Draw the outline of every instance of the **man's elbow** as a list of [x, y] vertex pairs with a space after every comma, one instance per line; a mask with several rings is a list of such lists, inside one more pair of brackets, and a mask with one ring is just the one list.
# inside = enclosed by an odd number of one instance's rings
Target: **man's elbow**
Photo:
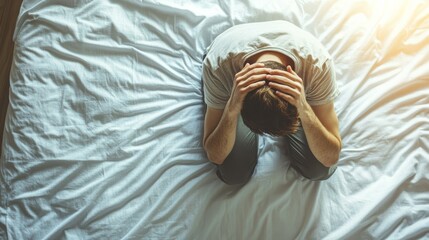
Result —
[[323, 165], [328, 168], [334, 166], [336, 164], [337, 164], [339, 157], [332, 157], [333, 158], [326, 160], [328, 161], [322, 162]]
[[203, 147], [206, 153], [207, 157], [209, 160], [211, 162], [217, 165], [221, 165], [224, 161], [224, 159], [219, 158], [215, 153], [214, 155], [208, 146], [207, 145], [205, 140], [203, 143]]
[[211, 162], [217, 165], [221, 165], [224, 161], [224, 159], [222, 159], [216, 156], [217, 155], [210, 154], [210, 152], [206, 150], [206, 154], [210, 162]]
[[335, 148], [332, 152], [332, 156], [326, 161], [322, 162], [322, 164], [326, 167], [331, 167], [337, 164], [338, 163], [341, 150], [342, 146], [341, 140], [338, 140], [338, 141]]
[[214, 157], [209, 154], [207, 154], [207, 156], [210, 162], [214, 163], [212, 164], [221, 165], [224, 161], [225, 160], [218, 158]]

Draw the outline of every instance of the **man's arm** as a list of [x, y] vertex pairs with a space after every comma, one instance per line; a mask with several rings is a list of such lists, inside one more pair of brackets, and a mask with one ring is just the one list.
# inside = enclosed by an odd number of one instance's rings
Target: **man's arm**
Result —
[[341, 147], [341, 139], [338, 128], [338, 120], [332, 103], [318, 106], [310, 106], [306, 101], [303, 83], [302, 79], [288, 65], [287, 72], [279, 70], [274, 70], [266, 77], [270, 81], [269, 85], [277, 90], [276, 94], [293, 105], [296, 106], [303, 126], [310, 149], [314, 155], [324, 166], [329, 167], [337, 163]]
[[208, 107], [206, 112], [204, 126], [204, 136], [203, 145], [205, 150], [210, 161], [217, 164], [222, 164], [224, 160], [228, 155], [231, 151], [235, 143], [236, 131], [238, 116], [237, 114], [228, 110], [229, 108], [227, 107], [221, 110]]
[[236, 134], [237, 123], [244, 99], [248, 92], [249, 92], [264, 85], [266, 76], [269, 71], [269, 69], [262, 67], [265, 65], [261, 63], [256, 63], [252, 65], [248, 64], [239, 72], [235, 76], [232, 93], [224, 109], [220, 110], [208, 107], [205, 117], [203, 145], [208, 157], [210, 161], [216, 164], [222, 164], [234, 146]]
[[334, 110], [333, 103], [317, 106], [312, 106], [308, 105], [305, 110], [300, 112], [300, 117], [302, 125], [306, 135], [307, 141], [311, 150], [314, 155], [324, 166], [329, 167], [337, 163], [341, 147], [341, 139], [338, 127], [338, 119]]

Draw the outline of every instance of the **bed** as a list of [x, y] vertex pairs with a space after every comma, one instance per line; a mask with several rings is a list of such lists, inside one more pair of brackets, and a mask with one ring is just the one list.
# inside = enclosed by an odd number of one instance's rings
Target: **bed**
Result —
[[[429, 2], [424, 0], [366, 0], [234, 1], [134, 0], [114, 1], [24, 0], [17, 21], [14, 37], [15, 47], [10, 79], [10, 99], [2, 143], [0, 186], [0, 238], [5, 239], [429, 239], [429, 36]], [[291, 169], [280, 138], [260, 136], [258, 165], [250, 182], [243, 186], [227, 186], [216, 177], [214, 165], [209, 162], [202, 147], [202, 132], [205, 108], [202, 81], [202, 59], [206, 49], [217, 35], [237, 24], [280, 19], [289, 21], [318, 37], [335, 60], [337, 82], [341, 92], [335, 103], [343, 144], [337, 171], [330, 179], [320, 182], [306, 180]]]

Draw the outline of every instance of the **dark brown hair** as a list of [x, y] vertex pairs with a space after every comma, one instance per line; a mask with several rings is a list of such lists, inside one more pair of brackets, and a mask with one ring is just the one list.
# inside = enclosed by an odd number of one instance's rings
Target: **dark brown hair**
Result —
[[[258, 134], [263, 134], [263, 133], [275, 136], [284, 136], [295, 132], [299, 125], [297, 109], [286, 101], [280, 98], [275, 94], [275, 90], [270, 87], [267, 84], [248, 93], [245, 98], [241, 112], [242, 118], [244, 122], [250, 129], [252, 131]], [[279, 63], [272, 61], [265, 61], [264, 64], [267, 68], [277, 69], [286, 71], [286, 67]]]

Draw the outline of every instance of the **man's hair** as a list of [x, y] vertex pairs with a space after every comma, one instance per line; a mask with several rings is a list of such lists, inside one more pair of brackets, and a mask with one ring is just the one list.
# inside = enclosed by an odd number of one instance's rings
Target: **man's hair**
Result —
[[[296, 132], [299, 125], [297, 109], [292, 105], [283, 99], [282, 99], [275, 94], [275, 90], [265, 84], [265, 85], [248, 93], [245, 98], [241, 112], [243, 121], [250, 129], [252, 131], [258, 134], [267, 134], [275, 136], [284, 136]], [[279, 63], [272, 61], [265, 61], [264, 64], [267, 68], [277, 69], [286, 71], [286, 67]]]

